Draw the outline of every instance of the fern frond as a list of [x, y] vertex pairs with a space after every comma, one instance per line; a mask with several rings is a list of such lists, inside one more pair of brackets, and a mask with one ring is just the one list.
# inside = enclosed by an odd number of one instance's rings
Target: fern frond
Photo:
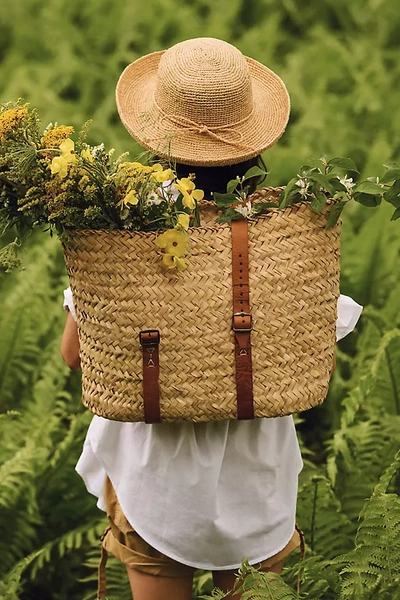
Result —
[[65, 554], [80, 549], [85, 541], [89, 542], [90, 546], [96, 545], [100, 546], [100, 537], [104, 531], [106, 526], [106, 521], [103, 519], [92, 522], [86, 523], [69, 531], [44, 545], [39, 549], [37, 554], [31, 562], [31, 575], [34, 579], [38, 571], [42, 569], [56, 557], [63, 558]]
[[28, 440], [25, 446], [19, 450], [16, 454], [0, 465], [0, 505], [4, 508], [10, 508], [15, 504], [21, 493], [28, 486], [28, 481], [34, 477], [36, 473], [37, 464], [43, 462], [46, 456], [46, 452], [41, 448], [36, 447], [32, 440]]
[[23, 272], [18, 273], [14, 280], [14, 286], [2, 301], [2, 308], [0, 320], [1, 335], [0, 344], [0, 413], [10, 408], [17, 408], [16, 400], [20, 395], [20, 390], [28, 383], [29, 378], [38, 362], [43, 346], [43, 339], [53, 324], [51, 320], [56, 313], [53, 294], [61, 293], [60, 287], [56, 287], [53, 280], [54, 266], [60, 253], [60, 248], [55, 239], [48, 238], [43, 245], [34, 247], [30, 258], [31, 262]]
[[39, 550], [32, 553], [28, 556], [21, 560], [3, 580], [5, 586], [7, 590], [3, 600], [19, 600], [19, 596], [17, 593], [20, 587], [21, 582], [21, 578], [24, 572], [31, 564], [35, 559], [37, 559], [41, 552], [40, 550]]
[[316, 553], [326, 558], [331, 558], [335, 556], [345, 548], [350, 548], [349, 532], [351, 524], [347, 517], [341, 510], [341, 505], [332, 488], [329, 480], [324, 476], [316, 475], [300, 487], [298, 495], [298, 519], [299, 525], [305, 535], [307, 545]]
[[398, 267], [399, 253], [399, 246], [398, 235], [394, 228], [388, 229], [386, 225], [387, 220], [390, 216], [391, 209], [387, 206], [382, 206], [374, 219], [370, 219], [365, 222], [356, 234], [349, 235], [343, 248], [341, 263], [341, 285], [342, 293], [349, 294], [350, 292], [357, 301], [364, 306], [371, 304], [378, 307], [383, 305], [385, 299], [396, 281], [396, 274]]
[[285, 568], [282, 575], [284, 580], [295, 589], [300, 570], [300, 588], [302, 593], [308, 598], [322, 598], [325, 600], [337, 600], [340, 589], [340, 575], [337, 567], [333, 560], [326, 560], [319, 555], [308, 556], [301, 562]]
[[232, 592], [240, 594], [241, 600], [292, 600], [300, 598], [295, 591], [285, 583], [281, 576], [275, 573], [259, 571], [252, 567], [245, 561], [239, 569], [239, 576]]
[[400, 498], [395, 494], [389, 494], [385, 493], [390, 480], [400, 467], [400, 453], [398, 453], [393, 463], [383, 475], [372, 496], [365, 504], [360, 514], [361, 522], [355, 540], [355, 549], [341, 558], [346, 563], [340, 574], [344, 575], [340, 598], [355, 598], [358, 593], [362, 599], [366, 591], [373, 592], [378, 589], [393, 585], [400, 576]]
[[[110, 600], [116, 599], [121, 600], [132, 600], [132, 596], [125, 565], [110, 554], [107, 561], [106, 573], [107, 597]], [[97, 549], [93, 548], [88, 551], [85, 557], [84, 565], [92, 574], [80, 579], [80, 582], [88, 584], [89, 590], [81, 600], [94, 600], [96, 596], [98, 573], [98, 569], [100, 558], [100, 543]]]
[[[336, 479], [335, 492], [341, 503], [342, 510], [354, 525], [351, 534], [355, 533], [359, 513], [365, 501], [371, 494], [378, 478], [382, 475], [382, 471], [391, 463], [393, 456], [400, 444], [400, 418], [390, 415], [376, 415], [374, 419], [362, 420], [335, 433], [333, 441], [329, 446], [333, 454], [329, 459], [341, 475]], [[343, 454], [343, 448], [347, 450]]]
[[379, 482], [375, 488], [374, 492], [375, 494], [382, 493], [386, 493], [393, 477], [395, 476], [400, 469], [400, 449], [396, 454], [393, 462], [392, 462], [381, 476]]

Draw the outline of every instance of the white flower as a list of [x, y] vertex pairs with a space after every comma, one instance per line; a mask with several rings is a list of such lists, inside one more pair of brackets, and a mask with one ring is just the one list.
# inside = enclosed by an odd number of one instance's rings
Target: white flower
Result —
[[92, 155], [95, 159], [97, 155], [98, 154], [104, 151], [105, 146], [104, 143], [101, 143], [100, 145], [93, 147], [92, 151]]
[[352, 178], [347, 178], [347, 173], [344, 178], [339, 178], [340, 183], [346, 188], [346, 189], [348, 193], [351, 189], [351, 188], [355, 186], [355, 183], [354, 183]]
[[244, 217], [249, 218], [253, 215], [254, 211], [250, 201], [248, 201], [245, 206], [238, 206], [234, 208], [234, 210], [241, 214]]
[[163, 182], [161, 186], [157, 188], [157, 190], [149, 193], [146, 200], [148, 204], [158, 205], [164, 201], [175, 202], [179, 195], [179, 191], [175, 187], [171, 179]]
[[160, 188], [158, 188], [157, 192], [153, 191], [148, 194], [146, 200], [147, 204], [158, 205], [164, 200]]
[[302, 197], [303, 198], [307, 198], [308, 194], [309, 183], [308, 183], [303, 179], [301, 178], [294, 184], [300, 188], [299, 192]]
[[175, 186], [172, 180], [166, 180], [162, 185], [163, 192], [167, 194], [169, 200], [173, 202], [177, 200], [180, 193], [178, 189]]

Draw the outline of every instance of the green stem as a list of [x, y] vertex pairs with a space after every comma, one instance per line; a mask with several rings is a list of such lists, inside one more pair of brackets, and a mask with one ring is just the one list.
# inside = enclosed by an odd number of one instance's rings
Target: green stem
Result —
[[[398, 389], [393, 367], [391, 361], [390, 355], [387, 348], [385, 348], [385, 356], [387, 363], [390, 378], [393, 391], [394, 400], [395, 408], [396, 415], [400, 415], [400, 394]], [[383, 338], [384, 332], [381, 327], [375, 322], [375, 324], [381, 335]]]
[[148, 224], [152, 224], [160, 221], [166, 221], [166, 217], [161, 217], [153, 220], [149, 221], [148, 220]]
[[315, 487], [313, 501], [312, 513], [311, 526], [311, 533], [310, 546], [313, 551], [314, 549], [314, 538], [315, 530], [316, 512], [318, 493], [318, 479], [315, 483]]
[[196, 201], [196, 204], [194, 212], [194, 227], [200, 227], [201, 224], [200, 219], [200, 212], [198, 203]]
[[59, 149], [51, 148], [45, 148], [43, 149], [41, 148], [36, 150], [37, 153], [46, 152], [55, 152], [60, 153], [60, 151]]

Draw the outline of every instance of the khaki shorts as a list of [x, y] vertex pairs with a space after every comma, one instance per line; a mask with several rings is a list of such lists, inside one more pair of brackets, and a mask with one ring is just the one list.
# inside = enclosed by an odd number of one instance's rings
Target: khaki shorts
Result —
[[[106, 478], [104, 493], [109, 526], [103, 537], [103, 548], [128, 566], [142, 572], [150, 575], [168, 577], [192, 577], [196, 569], [182, 564], [172, 559], [158, 551], [151, 546], [136, 533], [125, 517], [121, 509], [115, 492], [109, 479]], [[285, 558], [295, 549], [301, 545], [301, 533], [296, 529], [287, 545], [277, 554], [253, 566], [263, 569], [268, 569]]]

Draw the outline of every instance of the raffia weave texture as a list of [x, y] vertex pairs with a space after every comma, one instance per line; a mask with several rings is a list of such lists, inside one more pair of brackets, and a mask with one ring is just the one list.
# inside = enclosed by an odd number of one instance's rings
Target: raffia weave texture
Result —
[[[188, 260], [189, 269], [173, 277], [166, 276], [160, 269], [161, 258], [154, 243], [156, 233], [117, 231], [76, 231], [71, 236], [71, 243], [65, 250], [67, 268], [76, 304], [81, 351], [83, 402], [94, 413], [107, 418], [124, 421], [144, 421], [142, 389], [142, 354], [138, 336], [142, 329], [157, 329], [161, 332], [160, 355], [161, 418], [165, 421], [202, 421], [236, 419], [234, 344], [231, 328], [232, 306], [230, 224], [214, 224], [215, 208], [211, 205], [203, 208], [203, 227], [190, 230], [192, 253]], [[275, 210], [249, 224], [250, 295], [253, 318], [252, 346], [255, 417], [274, 417], [305, 410], [322, 402], [326, 395], [334, 353], [336, 312], [339, 293], [339, 258], [340, 226], [325, 230], [326, 215], [316, 215], [305, 203], [281, 211]], [[273, 189], [263, 195], [274, 194]]]
[[269, 68], [254, 60], [245, 56], [231, 44], [214, 38], [197, 38], [179, 43], [165, 51], [157, 52], [142, 57], [127, 66], [119, 79], [116, 90], [116, 102], [122, 122], [131, 135], [145, 148], [154, 152], [159, 156], [185, 164], [205, 166], [234, 164], [259, 155], [278, 140], [284, 132], [289, 117], [290, 107], [289, 95], [282, 80]]

